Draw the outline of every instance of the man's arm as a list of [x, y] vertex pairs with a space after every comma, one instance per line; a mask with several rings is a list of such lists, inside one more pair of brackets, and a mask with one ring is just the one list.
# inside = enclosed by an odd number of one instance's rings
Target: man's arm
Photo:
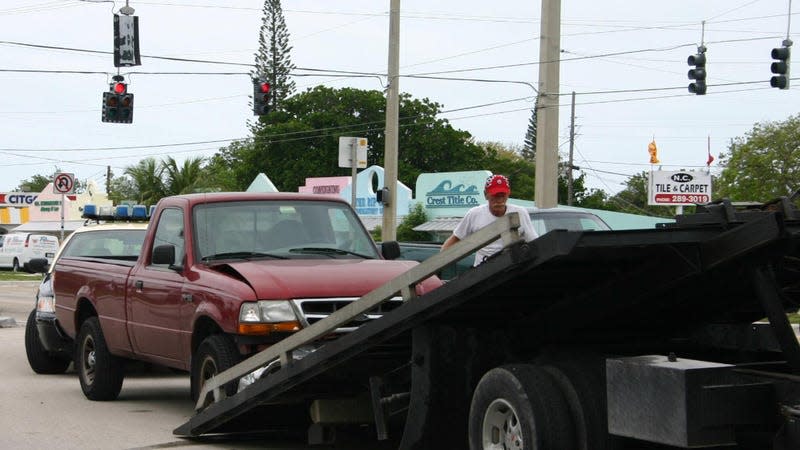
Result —
[[442, 244], [440, 251], [443, 251], [460, 241], [460, 239], [453, 234]]

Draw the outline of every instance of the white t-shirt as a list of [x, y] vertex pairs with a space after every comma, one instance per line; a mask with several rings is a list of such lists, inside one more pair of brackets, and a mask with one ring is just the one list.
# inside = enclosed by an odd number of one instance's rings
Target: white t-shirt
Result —
[[[473, 233], [493, 223], [498, 218], [491, 213], [488, 204], [483, 204], [478, 206], [471, 208], [454, 230], [453, 233], [460, 241]], [[534, 229], [528, 211], [524, 208], [516, 205], [506, 204], [506, 215], [513, 212], [517, 212], [520, 219], [520, 227], [518, 231], [521, 237], [528, 243], [539, 236]], [[502, 239], [498, 239], [482, 248], [477, 251], [474, 264], [476, 266], [483, 262], [485, 259], [501, 250], [503, 247]]]

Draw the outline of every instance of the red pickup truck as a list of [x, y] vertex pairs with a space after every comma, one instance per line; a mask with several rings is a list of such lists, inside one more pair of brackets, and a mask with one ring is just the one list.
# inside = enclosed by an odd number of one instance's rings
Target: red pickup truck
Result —
[[[351, 207], [340, 199], [315, 195], [286, 193], [215, 193], [174, 196], [162, 199], [154, 210], [138, 261], [99, 258], [61, 257], [55, 265], [53, 279], [57, 325], [75, 341], [75, 363], [84, 395], [91, 400], [114, 400], [122, 388], [125, 359], [139, 360], [191, 372], [191, 394], [195, 400], [206, 380], [252, 354], [344, 306], [418, 264], [411, 261], [389, 261], [399, 255], [397, 243], [383, 243], [379, 250]], [[420, 295], [441, 285], [441, 281], [433, 277], [419, 286]], [[365, 315], [364, 320], [378, 317], [384, 310]], [[387, 309], [400, 303], [389, 301], [382, 306]], [[234, 393], [237, 386], [228, 386], [228, 393]]]

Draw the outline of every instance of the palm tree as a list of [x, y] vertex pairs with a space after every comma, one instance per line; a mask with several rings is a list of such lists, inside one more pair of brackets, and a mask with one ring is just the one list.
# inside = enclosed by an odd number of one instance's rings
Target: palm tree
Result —
[[202, 166], [204, 158], [198, 157], [186, 159], [180, 167], [175, 159], [169, 156], [161, 164], [162, 173], [164, 181], [166, 195], [176, 195], [196, 192], [205, 186]]
[[142, 204], [149, 205], [155, 204], [158, 200], [166, 195], [165, 187], [162, 180], [163, 168], [162, 164], [157, 163], [155, 159], [151, 157], [140, 161], [137, 165], [127, 167], [124, 172], [132, 179], [136, 190], [139, 194], [138, 202]]

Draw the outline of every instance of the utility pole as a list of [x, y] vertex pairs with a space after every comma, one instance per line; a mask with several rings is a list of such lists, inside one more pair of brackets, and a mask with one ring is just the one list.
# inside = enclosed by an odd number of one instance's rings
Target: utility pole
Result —
[[388, 188], [388, 192], [384, 192], [385, 197], [383, 201], [382, 242], [396, 240], [396, 210], [398, 167], [398, 132], [399, 110], [399, 37], [400, 15], [400, 0], [390, 0], [390, 19], [388, 69], [388, 86], [387, 90], [384, 171], [384, 186]]
[[567, 170], [568, 178], [568, 192], [567, 205], [572, 207], [574, 194], [573, 189], [573, 159], [574, 141], [575, 135], [574, 131], [575, 123], [575, 93], [573, 90], [571, 97], [571, 110], [570, 133], [570, 140], [568, 164]]
[[534, 198], [537, 208], [551, 208], [557, 206], [558, 164], [558, 141], [559, 113], [558, 109], [559, 93], [560, 38], [560, 10], [561, 0], [542, 0], [540, 35], [539, 71], [537, 117], [535, 188]]

